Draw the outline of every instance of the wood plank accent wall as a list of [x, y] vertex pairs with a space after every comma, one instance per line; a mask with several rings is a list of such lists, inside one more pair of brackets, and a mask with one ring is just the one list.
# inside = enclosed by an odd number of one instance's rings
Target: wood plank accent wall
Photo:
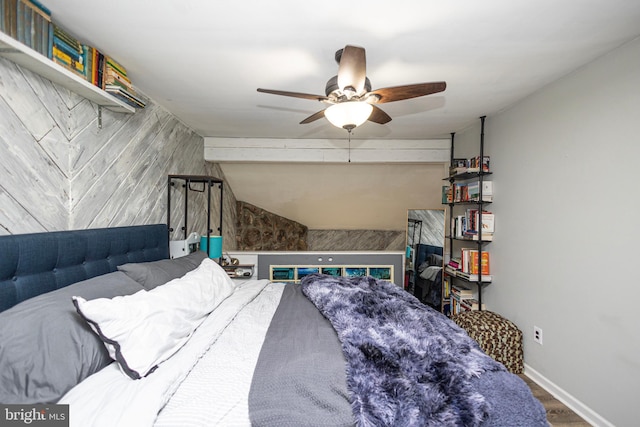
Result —
[[[146, 108], [132, 114], [116, 113], [102, 109], [102, 126], [98, 126], [98, 107], [89, 101], [5, 59], [0, 59], [0, 234], [12, 234], [157, 223], [166, 223], [167, 189], [167, 174], [210, 175], [225, 179], [218, 164], [203, 161], [204, 139], [150, 100]], [[231, 189], [226, 185], [224, 222], [225, 250], [235, 250], [235, 220], [236, 202]], [[206, 232], [206, 197], [192, 196], [190, 192], [189, 231]], [[183, 219], [181, 196], [173, 196], [172, 223], [181, 224]], [[217, 224], [220, 210], [213, 209], [212, 220]]]

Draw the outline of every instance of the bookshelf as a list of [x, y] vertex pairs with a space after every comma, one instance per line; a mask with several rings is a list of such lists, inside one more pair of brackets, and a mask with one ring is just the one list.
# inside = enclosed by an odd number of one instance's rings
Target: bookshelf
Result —
[[115, 112], [124, 113], [134, 113], [135, 109], [94, 85], [85, 80], [46, 57], [20, 42], [12, 38], [6, 34], [0, 31], [0, 56], [5, 58], [55, 83], [60, 85], [100, 106]]
[[[453, 314], [454, 299], [452, 290], [459, 281], [467, 287], [475, 285], [477, 289], [476, 309], [483, 310], [482, 295], [483, 287], [491, 283], [489, 251], [485, 248], [493, 239], [494, 223], [493, 214], [487, 209], [493, 198], [492, 182], [487, 179], [491, 174], [488, 161], [485, 165], [484, 144], [484, 128], [486, 116], [482, 116], [479, 152], [476, 163], [469, 167], [462, 166], [457, 167], [455, 155], [454, 133], [451, 134], [451, 175], [443, 179], [449, 182], [448, 193], [445, 201], [449, 211], [448, 239], [450, 255], [449, 263], [444, 267], [441, 312]], [[457, 262], [453, 262], [454, 258], [458, 258]], [[459, 215], [462, 211], [465, 215]]]

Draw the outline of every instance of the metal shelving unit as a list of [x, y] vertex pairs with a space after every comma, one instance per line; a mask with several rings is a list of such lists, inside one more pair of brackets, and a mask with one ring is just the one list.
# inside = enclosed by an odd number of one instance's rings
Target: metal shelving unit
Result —
[[218, 178], [209, 176], [189, 175], [168, 175], [168, 194], [167, 217], [167, 224], [170, 235], [175, 230], [171, 226], [171, 188], [181, 184], [184, 189], [184, 224], [181, 228], [184, 233], [184, 238], [187, 239], [188, 227], [188, 199], [189, 191], [200, 191], [191, 188], [191, 183], [203, 183], [207, 192], [207, 242], [213, 231], [211, 227], [211, 194], [212, 188], [217, 187], [220, 193], [220, 204], [219, 225], [217, 229], [219, 235], [222, 236], [223, 212], [223, 191], [224, 181]]
[[[455, 237], [452, 229], [451, 220], [455, 206], [466, 205], [476, 205], [478, 208], [478, 212], [482, 213], [485, 206], [492, 202], [483, 200], [483, 182], [485, 177], [492, 174], [489, 172], [484, 172], [481, 164], [478, 172], [468, 172], [444, 178], [452, 185], [456, 182], [475, 180], [479, 181], [479, 194], [478, 201], [473, 201], [453, 202], [448, 203], [450, 217], [448, 230], [449, 250], [453, 255], [454, 242], [464, 242], [464, 244], [475, 244], [479, 254], [484, 251], [484, 245], [490, 242], [482, 239], [482, 214], [479, 215], [478, 234], [478, 239], [474, 240]], [[482, 293], [483, 287], [491, 282], [482, 280], [481, 256], [478, 256], [478, 280], [470, 280], [444, 272], [450, 277], [450, 280], [459, 280], [466, 283], [475, 284], [478, 291], [478, 310], [482, 310]], [[481, 128], [479, 154], [480, 159], [484, 159], [484, 129], [486, 116], [480, 117], [481, 123]], [[454, 132], [451, 135], [451, 148], [450, 155], [452, 165], [454, 161]]]

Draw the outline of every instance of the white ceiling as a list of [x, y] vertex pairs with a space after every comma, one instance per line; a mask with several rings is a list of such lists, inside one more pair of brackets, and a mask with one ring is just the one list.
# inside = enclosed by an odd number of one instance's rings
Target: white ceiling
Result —
[[321, 2], [241, 0], [227, 1], [195, 0], [59, 0], [43, 2], [52, 10], [54, 19], [81, 39], [113, 56], [127, 68], [135, 86], [203, 136], [291, 138], [342, 138], [344, 131], [334, 129], [324, 119], [305, 126], [297, 123], [324, 107], [324, 103], [258, 93], [257, 87], [323, 94], [327, 80], [336, 74], [335, 51], [351, 43], [367, 49], [367, 72], [374, 89], [395, 85], [444, 80], [449, 85], [443, 93], [381, 106], [394, 120], [386, 125], [368, 123], [357, 130], [357, 138], [419, 139], [445, 136], [468, 125], [479, 116], [492, 114], [640, 34], [640, 2], [636, 0], [426, 0], [364, 1], [326, 0]]
[[[315, 3], [293, 0], [266, 1], [252, 0], [217, 1], [205, 0], [52, 0], [43, 2], [53, 11], [53, 19], [88, 44], [93, 45], [123, 63], [138, 90], [169, 111], [202, 136], [232, 138], [345, 139], [345, 131], [333, 127], [324, 119], [303, 126], [297, 123], [325, 107], [323, 103], [256, 92], [258, 87], [324, 95], [326, 81], [337, 73], [334, 52], [349, 43], [367, 48], [367, 74], [374, 89], [420, 82], [447, 81], [445, 93], [380, 105], [394, 119], [385, 126], [368, 122], [354, 131], [353, 138], [399, 140], [440, 138], [465, 129], [481, 116], [494, 114], [562, 76], [569, 73], [640, 34], [640, 0], [414, 0], [324, 1]], [[222, 167], [241, 201], [247, 189], [233, 184], [232, 170]]]

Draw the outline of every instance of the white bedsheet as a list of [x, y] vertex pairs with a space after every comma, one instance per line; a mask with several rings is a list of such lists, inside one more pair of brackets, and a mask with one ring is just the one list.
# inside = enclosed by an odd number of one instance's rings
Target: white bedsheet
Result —
[[[216, 356], [227, 351], [215, 349], [219, 341], [223, 343], [229, 340], [229, 335], [239, 334], [242, 326], [230, 326], [235, 319], [256, 323], [265, 323], [264, 332], [258, 331], [247, 336], [247, 342], [259, 343], [257, 350], [249, 350], [258, 353], [268, 325], [282, 293], [282, 285], [271, 284], [266, 280], [240, 283], [235, 292], [215, 309], [194, 333], [188, 343], [176, 354], [161, 364], [155, 372], [140, 380], [133, 380], [122, 373], [115, 362], [88, 378], [68, 392], [59, 403], [70, 405], [70, 427], [134, 427], [152, 426], [159, 412], [174, 394], [193, 369], [196, 375], [207, 375], [211, 367], [194, 368], [201, 359], [208, 359], [215, 364], [215, 357], [204, 357], [210, 347]], [[214, 404], [216, 416], [220, 416], [220, 412], [228, 412], [228, 417], [238, 417], [240, 423], [248, 422], [247, 404], [230, 394]], [[237, 378], [238, 394], [245, 393], [245, 401], [252, 376], [246, 372]], [[175, 425], [176, 413], [171, 408], [163, 418], [166, 425], [186, 426], [184, 419]], [[208, 384], [210, 388], [227, 387], [226, 392], [236, 387], [236, 383], [224, 384]], [[184, 387], [201, 394], [202, 389], [195, 388], [189, 380]], [[243, 345], [243, 338], [239, 336], [230, 340], [237, 345]], [[240, 362], [240, 366], [247, 362], [252, 374], [255, 363], [249, 360]], [[189, 399], [187, 391], [177, 393], [178, 399]], [[251, 312], [254, 308], [261, 320], [253, 319]], [[204, 425], [216, 425], [210, 418]], [[248, 378], [249, 384], [240, 384]], [[228, 381], [219, 377], [216, 381]], [[240, 314], [246, 309], [250, 310], [245, 314]], [[230, 327], [233, 332], [225, 333]], [[270, 314], [267, 305], [272, 307]], [[203, 409], [197, 406], [196, 411]]]
[[264, 339], [271, 320], [277, 307], [285, 285], [281, 284], [270, 284], [254, 301], [247, 305], [229, 325], [216, 342], [204, 355], [160, 413], [155, 423], [155, 427], [169, 427], [250, 426], [248, 403], [248, 397], [253, 375]]

